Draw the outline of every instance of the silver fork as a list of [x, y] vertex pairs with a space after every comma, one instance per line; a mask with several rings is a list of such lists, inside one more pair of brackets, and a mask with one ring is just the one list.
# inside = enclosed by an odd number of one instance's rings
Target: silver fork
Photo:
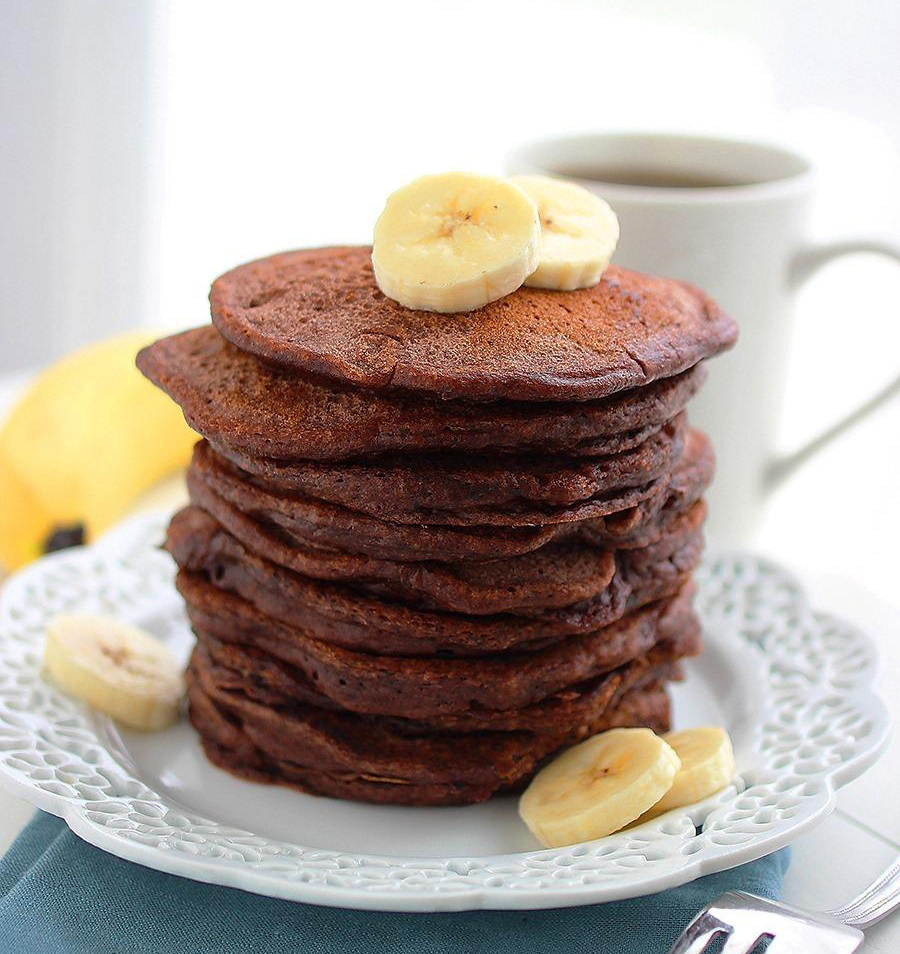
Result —
[[900, 905], [900, 857], [890, 867], [859, 895], [846, 905], [825, 913], [810, 912], [741, 892], [728, 892], [715, 899], [692, 920], [670, 950], [669, 954], [703, 954], [715, 940], [724, 938], [720, 954], [796, 954], [853, 954], [863, 942], [863, 930], [880, 920]]

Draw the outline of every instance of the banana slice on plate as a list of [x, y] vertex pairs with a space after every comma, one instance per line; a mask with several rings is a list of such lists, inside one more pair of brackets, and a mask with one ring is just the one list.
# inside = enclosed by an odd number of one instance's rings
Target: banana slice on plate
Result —
[[556, 847], [599, 838], [619, 830], [643, 814], [668, 791], [680, 766], [679, 758], [670, 745], [647, 728], [623, 728], [601, 733], [565, 751], [538, 773], [520, 798], [519, 814], [536, 838], [546, 847]]
[[605, 201], [586, 189], [574, 183], [538, 175], [514, 176], [510, 181], [522, 188], [536, 203], [541, 223], [542, 235], [540, 261], [536, 269], [524, 282], [528, 286], [559, 290], [573, 290], [596, 285], [609, 263], [619, 238], [619, 225], [616, 215]]
[[164, 728], [177, 720], [184, 687], [181, 666], [165, 646], [139, 628], [105, 616], [84, 614], [58, 616], [48, 625], [44, 656], [45, 669], [59, 686], [101, 711], [136, 729], [153, 730]]
[[372, 259], [376, 280], [383, 293], [408, 308], [446, 313], [471, 311], [515, 291], [538, 266], [541, 241], [541, 228], [535, 204], [519, 187], [501, 178], [465, 173], [448, 173], [421, 177], [391, 194], [374, 230]]
[[668, 792], [648, 811], [641, 821], [647, 820], [673, 809], [696, 803], [719, 791], [733, 781], [736, 773], [732, 743], [726, 729], [718, 727], [699, 727], [669, 733], [662, 736], [678, 755], [682, 764]]

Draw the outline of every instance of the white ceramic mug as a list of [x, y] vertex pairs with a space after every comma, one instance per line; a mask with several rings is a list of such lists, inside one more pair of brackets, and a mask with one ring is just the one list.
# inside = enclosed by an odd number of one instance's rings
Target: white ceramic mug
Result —
[[[789, 315], [792, 292], [822, 265], [842, 255], [863, 251], [880, 253], [900, 260], [900, 247], [873, 239], [850, 240], [812, 246], [805, 236], [815, 174], [809, 160], [784, 148], [746, 141], [668, 134], [604, 133], [542, 140], [519, 147], [507, 159], [508, 172], [564, 176], [605, 197], [620, 219], [621, 237], [613, 260], [636, 270], [688, 280], [708, 291], [739, 323], [741, 335], [736, 349], [710, 363], [710, 378], [691, 406], [691, 419], [712, 436], [718, 459], [717, 479], [711, 493], [710, 530], [718, 540], [745, 541], [757, 525], [768, 491], [786, 474], [900, 390], [900, 377], [802, 448], [786, 457], [775, 457], [774, 446], [789, 339]], [[603, 181], [602, 172], [615, 169], [608, 178], [632, 178], [673, 184], [666, 186]]]

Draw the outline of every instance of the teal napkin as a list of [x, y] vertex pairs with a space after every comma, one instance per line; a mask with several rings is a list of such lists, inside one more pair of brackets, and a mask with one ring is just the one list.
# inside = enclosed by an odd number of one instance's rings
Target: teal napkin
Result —
[[708, 900], [729, 889], [744, 890], [777, 899], [789, 859], [788, 850], [653, 896], [585, 907], [534, 911], [482, 911], [440, 914], [401, 914], [345, 910], [282, 901], [182, 879], [115, 858], [78, 839], [58, 818], [39, 812], [0, 862], [0, 951], [10, 954], [445, 954], [532, 954], [562, 951], [573, 954], [664, 954], [685, 924]]

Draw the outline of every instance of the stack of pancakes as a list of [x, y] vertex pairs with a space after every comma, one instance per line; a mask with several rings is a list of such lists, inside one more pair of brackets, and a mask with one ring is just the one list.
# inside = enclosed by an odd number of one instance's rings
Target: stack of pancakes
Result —
[[734, 343], [736, 327], [704, 294], [689, 286], [610, 267], [597, 287], [568, 293], [525, 288], [470, 314], [440, 315], [407, 310], [379, 293], [366, 247], [289, 252], [240, 267], [213, 283], [212, 324], [159, 341], [139, 355], [140, 369], [179, 403], [190, 425], [201, 434], [188, 475], [191, 504], [173, 518], [167, 540], [197, 640], [188, 673], [191, 718], [211, 761], [245, 777], [286, 783], [317, 794], [409, 805], [470, 803], [522, 787], [552, 752], [608, 727], [641, 725], [664, 731], [670, 721], [665, 683], [679, 676], [679, 660], [700, 650], [699, 625], [691, 606], [691, 576], [702, 548], [703, 493], [713, 474], [712, 451], [704, 435], [688, 427], [684, 408], [705, 377], [701, 361]]

